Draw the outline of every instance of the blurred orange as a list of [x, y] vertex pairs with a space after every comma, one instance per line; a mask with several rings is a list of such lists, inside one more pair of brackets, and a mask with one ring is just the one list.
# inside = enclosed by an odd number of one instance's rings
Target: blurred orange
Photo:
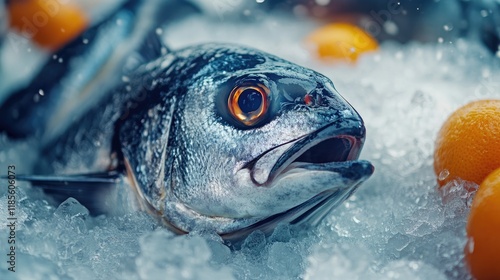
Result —
[[10, 1], [8, 7], [11, 28], [15, 30], [25, 37], [29, 38], [41, 46], [52, 51], [57, 50], [82, 33], [89, 26], [89, 20], [83, 11], [69, 1], [51, 0], [25, 0], [21, 1]]
[[480, 100], [468, 104], [458, 109], [446, 120], [438, 134], [435, 147], [434, 158], [434, 170], [438, 178], [439, 185], [442, 186], [451, 180], [458, 177], [462, 179], [480, 184], [488, 174], [500, 166], [500, 100]]
[[490, 174], [482, 183], [474, 198], [471, 209], [467, 225], [467, 233], [468, 241], [465, 248], [466, 259], [472, 275], [478, 280], [489, 279], [500, 279], [500, 180], [500, 167]]
[[376, 40], [362, 29], [354, 25], [346, 23], [333, 23], [318, 29], [307, 37], [306, 42], [312, 47], [319, 58], [325, 61], [333, 60], [351, 62], [355, 62], [361, 54], [378, 49], [378, 44]]

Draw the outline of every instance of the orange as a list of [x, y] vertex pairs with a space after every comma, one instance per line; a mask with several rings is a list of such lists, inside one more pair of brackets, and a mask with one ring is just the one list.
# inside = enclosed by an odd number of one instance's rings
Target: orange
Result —
[[376, 50], [379, 47], [377, 41], [370, 35], [358, 27], [354, 25], [346, 23], [333, 23], [318, 29], [308, 36], [306, 42], [310, 45], [317, 56], [324, 61], [336, 61], [355, 62], [362, 53]]
[[56, 51], [83, 32], [89, 26], [89, 20], [84, 12], [70, 1], [52, 0], [21, 0], [16, 1], [10, 1], [8, 7], [11, 28], [15, 30], [25, 37], [32, 40], [39, 45], [51, 51]]
[[439, 185], [442, 186], [448, 182], [458, 177], [464, 180], [470, 181], [480, 184], [488, 174], [500, 167], [500, 100], [480, 100], [468, 104], [458, 109], [445, 121], [438, 134], [435, 147], [434, 158], [434, 170], [438, 178]]
[[486, 177], [480, 186], [473, 200], [467, 224], [467, 234], [468, 240], [465, 249], [466, 259], [472, 275], [478, 280], [489, 279], [500, 279], [500, 167]]

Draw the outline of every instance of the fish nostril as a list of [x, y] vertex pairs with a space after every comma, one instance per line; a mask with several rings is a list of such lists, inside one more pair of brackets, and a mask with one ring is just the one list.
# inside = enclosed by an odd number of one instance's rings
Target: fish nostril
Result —
[[304, 102], [307, 106], [311, 106], [314, 105], [315, 101], [313, 96], [309, 94], [306, 94], [304, 97]]
[[307, 107], [320, 107], [328, 105], [325, 99], [325, 98], [322, 97], [322, 95], [314, 93], [309, 93], [304, 96], [303, 101]]

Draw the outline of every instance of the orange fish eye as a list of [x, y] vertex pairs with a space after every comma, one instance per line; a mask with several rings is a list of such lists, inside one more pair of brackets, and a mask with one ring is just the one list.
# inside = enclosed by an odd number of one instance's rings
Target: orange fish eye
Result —
[[266, 113], [268, 108], [268, 102], [269, 89], [260, 83], [254, 86], [239, 86], [234, 88], [229, 95], [228, 103], [229, 111], [234, 118], [247, 126], [252, 126], [261, 120]]

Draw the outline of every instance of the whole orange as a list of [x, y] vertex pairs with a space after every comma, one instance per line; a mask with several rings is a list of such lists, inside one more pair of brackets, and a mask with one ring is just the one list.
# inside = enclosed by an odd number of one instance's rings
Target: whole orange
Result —
[[435, 147], [434, 160], [434, 170], [438, 178], [439, 185], [443, 186], [451, 180], [458, 177], [464, 180], [470, 181], [480, 184], [488, 174], [500, 166], [500, 100], [480, 100], [468, 104], [458, 109], [445, 121], [438, 134]]
[[52, 51], [56, 51], [81, 34], [89, 25], [89, 20], [85, 12], [73, 3], [75, 1], [69, 1], [55, 0], [51, 1], [31, 0], [25, 0], [23, 1], [10, 1], [8, 5], [8, 10], [11, 28], [15, 30], [25, 37], [32, 40], [40, 46]]
[[478, 280], [489, 279], [500, 279], [500, 167], [486, 177], [480, 186], [473, 200], [467, 224], [467, 233], [468, 241], [465, 248], [466, 259], [472, 275]]
[[346, 23], [333, 23], [318, 29], [313, 32], [306, 40], [318, 57], [323, 60], [328, 61], [338, 61], [355, 62], [361, 54], [370, 51], [375, 51], [378, 47], [378, 43], [372, 36], [360, 28], [354, 25]]

